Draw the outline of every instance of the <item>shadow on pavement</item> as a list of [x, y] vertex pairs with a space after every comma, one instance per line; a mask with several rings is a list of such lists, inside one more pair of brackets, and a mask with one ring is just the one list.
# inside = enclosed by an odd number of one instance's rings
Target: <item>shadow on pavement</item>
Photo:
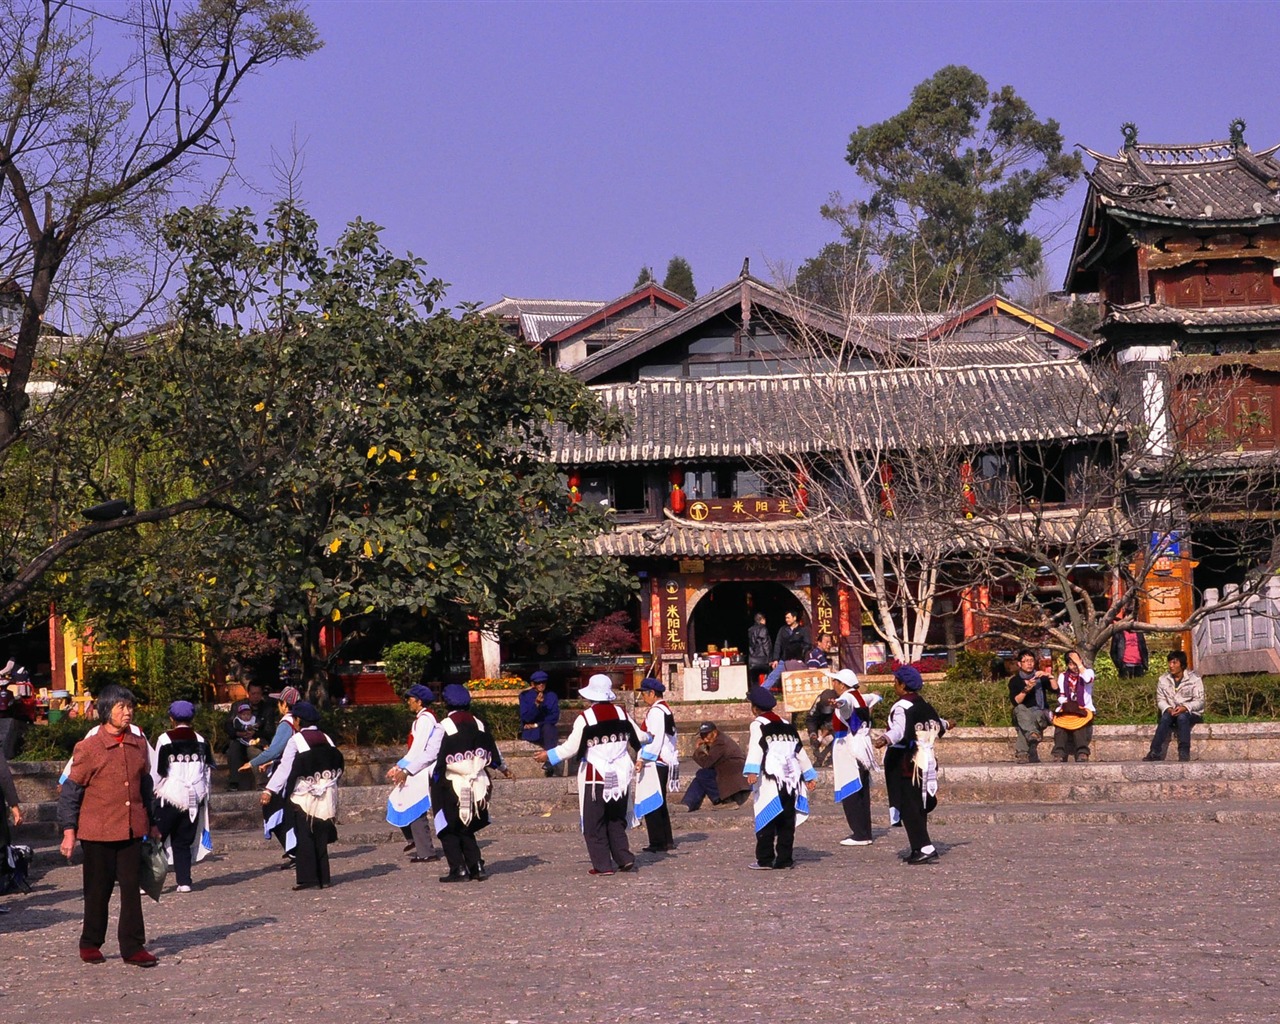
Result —
[[339, 851], [335, 851], [333, 847], [330, 848], [329, 857], [331, 861], [338, 859], [356, 856], [374, 851], [378, 847], [368, 844], [357, 845], [359, 846], [348, 847], [344, 847]]
[[401, 870], [400, 865], [396, 864], [378, 864], [364, 869], [343, 874], [336, 874], [332, 876], [331, 884], [335, 885], [344, 882], [350, 882], [383, 876]]
[[209, 945], [227, 938], [234, 933], [268, 924], [276, 923], [279, 919], [273, 916], [264, 916], [236, 921], [210, 927], [196, 929], [188, 932], [157, 937], [147, 944], [149, 948], [158, 955], [172, 955], [193, 947]]
[[537, 855], [526, 855], [494, 861], [485, 861], [485, 867], [490, 875], [518, 873], [519, 871], [549, 863], [545, 858]]

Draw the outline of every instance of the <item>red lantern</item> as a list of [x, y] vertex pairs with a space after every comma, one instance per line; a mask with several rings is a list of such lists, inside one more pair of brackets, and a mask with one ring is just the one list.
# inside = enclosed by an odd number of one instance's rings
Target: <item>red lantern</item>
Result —
[[797, 512], [802, 513], [806, 512], [808, 499], [807, 480], [807, 473], [803, 467], [797, 470], [795, 474], [796, 483], [795, 498], [794, 502]]
[[580, 475], [575, 472], [569, 474], [568, 478], [569, 494], [569, 500], [571, 504], [577, 504], [581, 502], [582, 498], [580, 489], [581, 479]]
[[962, 493], [962, 498], [964, 506], [963, 512], [966, 519], [972, 519], [974, 514], [973, 510], [976, 506], [976, 497], [973, 485], [973, 471], [971, 463], [967, 460], [961, 464], [960, 470]]
[[669, 500], [669, 505], [672, 512], [678, 515], [683, 514], [686, 507], [686, 496], [683, 489], [684, 475], [683, 471], [677, 468], [669, 470], [668, 478], [672, 488]]
[[894, 514], [893, 504], [894, 498], [892, 485], [893, 473], [891, 464], [886, 461], [881, 463], [879, 467], [880, 491], [880, 500], [885, 518], [891, 518]]

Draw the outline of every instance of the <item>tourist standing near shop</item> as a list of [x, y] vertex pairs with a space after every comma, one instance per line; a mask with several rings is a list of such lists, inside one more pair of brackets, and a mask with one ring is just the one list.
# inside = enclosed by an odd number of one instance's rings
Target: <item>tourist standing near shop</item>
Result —
[[102, 963], [105, 958], [100, 950], [106, 936], [110, 898], [118, 883], [120, 893], [120, 913], [117, 932], [121, 958], [127, 963], [145, 968], [156, 965], [158, 959], [147, 950], [140, 887], [141, 842], [146, 838], [158, 843], [161, 834], [151, 819], [153, 792], [150, 749], [144, 737], [131, 728], [135, 702], [132, 692], [119, 685], [105, 686], [96, 701], [100, 727], [76, 745], [59, 799], [58, 818], [62, 834], [60, 853], [69, 860], [79, 839], [83, 856], [84, 921], [79, 942], [79, 956], [86, 963]]
[[440, 878], [439, 882], [485, 881], [488, 877], [475, 835], [489, 824], [488, 806], [491, 787], [488, 768], [498, 769], [507, 778], [514, 777], [504, 764], [496, 742], [484, 723], [470, 711], [471, 695], [463, 685], [453, 684], [444, 687], [443, 696], [447, 713], [433, 733], [426, 754], [432, 764], [432, 801], [435, 807], [435, 825], [449, 865], [449, 872]]
[[832, 760], [834, 799], [841, 806], [851, 833], [840, 844], [850, 846], [870, 845], [873, 840], [871, 820], [870, 788], [871, 776], [876, 764], [871, 737], [871, 710], [881, 699], [878, 694], [861, 695], [858, 676], [852, 670], [844, 669], [832, 676], [836, 697], [832, 705]]
[[648, 836], [645, 852], [663, 853], [675, 850], [667, 797], [672, 773], [678, 773], [679, 762], [676, 743], [676, 728], [674, 716], [668, 704], [661, 698], [666, 688], [657, 678], [647, 677], [641, 684], [640, 693], [646, 709], [641, 730], [650, 737], [641, 747], [636, 764], [639, 773], [636, 784], [635, 816], [644, 820]]
[[293, 852], [296, 870], [295, 891], [331, 885], [328, 845], [336, 839], [336, 818], [338, 807], [338, 784], [344, 769], [344, 758], [332, 740], [320, 727], [320, 713], [310, 703], [298, 700], [292, 706], [290, 714], [298, 724], [298, 730], [289, 741], [261, 797], [264, 807], [271, 800], [284, 802], [283, 820], [286, 852]]
[[763, 613], [757, 612], [754, 616], [754, 622], [748, 629], [748, 682], [752, 685], [759, 684], [764, 677], [768, 675], [771, 665], [772, 640], [769, 634], [766, 617]]
[[887, 747], [884, 757], [885, 779], [890, 801], [899, 811], [910, 845], [906, 862], [913, 865], [934, 863], [939, 857], [928, 831], [927, 816], [937, 805], [937, 764], [933, 746], [950, 726], [922, 696], [923, 678], [914, 666], [904, 666], [894, 671], [895, 702], [890, 709], [887, 730], [874, 741], [876, 747]]
[[438, 860], [440, 855], [434, 849], [432, 834], [431, 768], [434, 760], [427, 755], [430, 742], [439, 723], [428, 706], [435, 701], [435, 693], [424, 684], [415, 684], [406, 692], [406, 702], [413, 717], [406, 755], [387, 771], [386, 777], [394, 786], [387, 800], [386, 819], [392, 825], [408, 830], [410, 863], [420, 863]]
[[804, 668], [804, 662], [811, 649], [811, 637], [799, 614], [788, 610], [784, 617], [784, 626], [778, 631], [772, 654], [771, 670], [763, 685], [771, 689], [780, 685], [782, 673], [788, 670], [789, 661], [795, 669]]
[[753, 686], [748, 688], [748, 699], [756, 713], [750, 728], [743, 775], [754, 788], [755, 798], [753, 808], [756, 837], [755, 859], [750, 866], [754, 869], [783, 869], [793, 867], [794, 829], [808, 817], [808, 795], [816, 786], [816, 772], [804, 750], [798, 733], [789, 721], [775, 712], [776, 698], [765, 687]]
[[169, 709], [171, 728], [158, 738], [155, 747], [155, 769], [156, 823], [166, 844], [167, 858], [174, 868], [177, 893], [191, 892], [193, 859], [198, 863], [213, 850], [208, 818], [208, 801], [212, 771], [214, 765], [212, 751], [206, 739], [192, 728], [196, 708], [190, 701], [172, 702]]
[[552, 750], [538, 752], [536, 759], [554, 766], [570, 757], [579, 757], [578, 784], [581, 828], [591, 863], [590, 875], [612, 875], [615, 870], [626, 872], [635, 869], [635, 860], [627, 842], [628, 804], [634, 770], [632, 755], [649, 736], [641, 734], [622, 708], [616, 706], [610, 677], [596, 673], [578, 693], [592, 705], [576, 716], [570, 736]]

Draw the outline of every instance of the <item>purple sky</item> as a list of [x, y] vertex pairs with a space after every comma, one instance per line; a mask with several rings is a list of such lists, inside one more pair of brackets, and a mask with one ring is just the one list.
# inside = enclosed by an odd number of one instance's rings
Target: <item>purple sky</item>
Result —
[[[1280, 142], [1280, 109], [1274, 96], [1280, 20], [1271, 3], [447, 3], [320, 0], [311, 12], [327, 45], [310, 60], [266, 72], [243, 92], [236, 119], [240, 172], [268, 189], [272, 148], [287, 151], [293, 134], [304, 148], [303, 195], [328, 239], [357, 214], [385, 226], [388, 243], [428, 260], [430, 271], [451, 282], [451, 303], [512, 296], [610, 299], [629, 290], [642, 263], [653, 265], [659, 278], [673, 253], [689, 259], [701, 293], [735, 277], [745, 256], [765, 279], [771, 264], [797, 265], [836, 235], [817, 210], [833, 189], [854, 195], [859, 185], [843, 156], [850, 131], [902, 110], [913, 86], [947, 63], [967, 64], [996, 87], [1010, 83], [1040, 116], [1058, 119], [1067, 142], [1115, 152], [1124, 120], [1136, 121], [1143, 143], [1225, 139], [1230, 120], [1243, 117], [1254, 150]], [[1055, 285], [1060, 283], [1083, 186], [1042, 217]]]

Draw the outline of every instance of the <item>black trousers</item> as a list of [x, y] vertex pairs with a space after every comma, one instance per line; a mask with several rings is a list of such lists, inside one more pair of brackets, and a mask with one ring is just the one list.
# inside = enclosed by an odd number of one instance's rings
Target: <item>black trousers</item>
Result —
[[295, 850], [296, 885], [331, 885], [328, 846], [336, 837], [336, 829], [332, 820], [311, 817], [294, 808], [291, 817], [296, 840]]
[[465, 825], [460, 822], [450, 822], [438, 836], [451, 872], [455, 873], [464, 870], [473, 875], [477, 873], [481, 864], [481, 858], [475, 828], [476, 823], [474, 819], [470, 825]]
[[239, 789], [242, 785], [252, 790], [258, 787], [259, 774], [256, 768], [245, 772], [240, 772], [240, 767], [262, 751], [256, 746], [247, 747], [238, 741], [233, 741], [226, 746], [225, 751], [229, 776], [229, 789]]
[[885, 779], [891, 805], [897, 807], [913, 853], [920, 852], [924, 847], [932, 845], [927, 826], [927, 812], [924, 805], [924, 794], [922, 786], [913, 783], [910, 777], [902, 775], [906, 753], [890, 749], [886, 754], [884, 766]]
[[161, 831], [162, 838], [171, 841], [175, 882], [179, 885], [191, 885], [192, 847], [196, 839], [197, 821], [191, 819], [189, 812], [166, 804], [160, 804], [157, 824]]
[[870, 841], [873, 837], [871, 821], [870, 784], [870, 772], [859, 764], [859, 775], [862, 785], [860, 790], [840, 802], [853, 839]]
[[790, 867], [793, 862], [793, 852], [796, 823], [796, 796], [794, 792], [780, 791], [779, 795], [783, 811], [756, 833], [756, 860], [758, 864], [772, 866], [776, 868]]
[[120, 914], [117, 933], [121, 957], [128, 957], [144, 948], [146, 940], [139, 883], [141, 850], [140, 838], [109, 842], [81, 840], [83, 858], [84, 918], [80, 947], [100, 948], [105, 940], [108, 922], [108, 909], [113, 890], [118, 881], [120, 889]]
[[589, 783], [585, 785], [583, 808], [583, 826], [584, 838], [593, 869], [599, 872], [612, 871], [616, 866], [625, 867], [634, 863], [634, 856], [630, 851], [627, 836], [627, 811], [628, 803], [626, 798], [607, 802], [602, 798], [602, 785]]
[[663, 850], [674, 847], [674, 841], [668, 804], [666, 798], [670, 768], [662, 763], [656, 765], [663, 797], [662, 805], [644, 817], [650, 847]]

